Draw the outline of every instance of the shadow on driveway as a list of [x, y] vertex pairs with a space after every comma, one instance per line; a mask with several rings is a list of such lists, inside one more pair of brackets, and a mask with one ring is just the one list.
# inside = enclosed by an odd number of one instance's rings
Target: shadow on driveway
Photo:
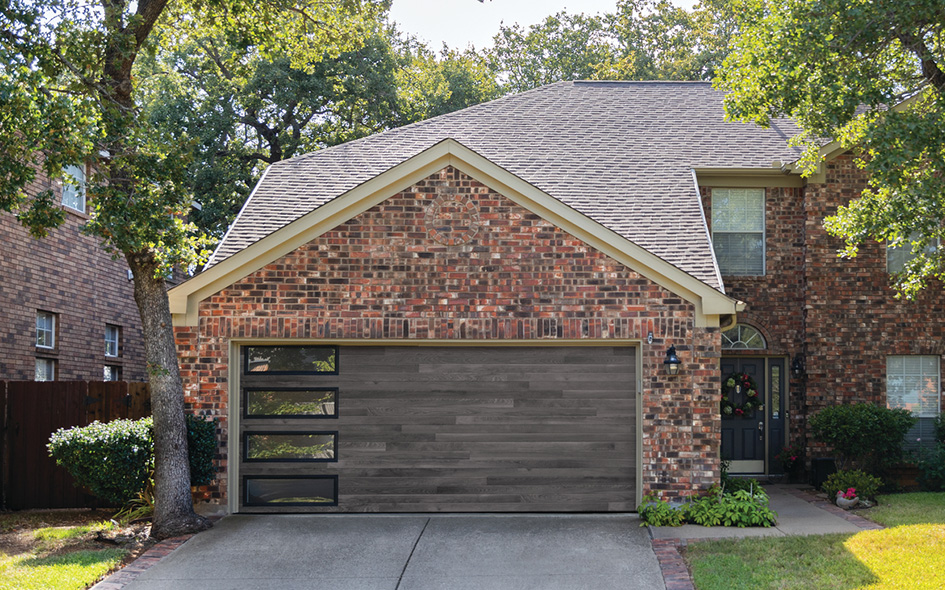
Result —
[[192, 587], [204, 590], [299, 590], [623, 590], [664, 588], [663, 579], [647, 533], [635, 515], [283, 515], [233, 515], [222, 520], [211, 530], [197, 535], [128, 585], [125, 590], [167, 590]]

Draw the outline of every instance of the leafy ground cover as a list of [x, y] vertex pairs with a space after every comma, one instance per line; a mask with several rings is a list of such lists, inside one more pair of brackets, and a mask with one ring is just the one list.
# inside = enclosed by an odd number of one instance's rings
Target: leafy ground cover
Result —
[[890, 528], [851, 534], [709, 541], [691, 544], [685, 552], [697, 590], [764, 589], [780, 590], [801, 589], [849, 590], [860, 588], [865, 590], [922, 589], [937, 590], [945, 587], [945, 493], [919, 493], [881, 496], [879, 506], [859, 513]]
[[88, 587], [111, 571], [117, 569], [135, 557], [147, 547], [148, 525], [138, 524], [122, 528], [111, 522], [107, 512], [84, 510], [59, 510], [55, 511], [35, 511], [0, 514], [0, 590], [80, 590]]

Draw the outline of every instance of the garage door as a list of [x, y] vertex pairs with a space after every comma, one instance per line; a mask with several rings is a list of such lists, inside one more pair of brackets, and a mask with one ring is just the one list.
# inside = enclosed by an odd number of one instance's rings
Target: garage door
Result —
[[628, 511], [635, 507], [635, 350], [630, 347], [499, 347], [251, 346], [241, 346], [239, 508], [243, 512], [414, 512], [437, 511], [476, 512], [573, 512]]

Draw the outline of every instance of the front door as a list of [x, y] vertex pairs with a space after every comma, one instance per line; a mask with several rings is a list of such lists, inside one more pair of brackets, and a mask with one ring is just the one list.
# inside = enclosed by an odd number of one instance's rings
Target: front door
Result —
[[759, 474], [780, 472], [780, 465], [772, 459], [781, 449], [785, 433], [784, 358], [722, 358], [721, 364], [723, 402], [721, 406], [721, 458], [731, 462], [730, 473]]
[[[723, 395], [728, 397], [728, 404], [723, 401], [721, 430], [722, 434], [722, 460], [731, 461], [730, 469], [731, 473], [764, 473], [765, 453], [764, 411], [757, 407], [755, 400], [764, 404], [766, 390], [765, 385], [765, 360], [760, 358], [730, 359], [721, 360]], [[752, 397], [750, 388], [754, 388], [757, 395]], [[741, 379], [742, 374], [749, 376], [750, 380]], [[732, 384], [733, 379], [739, 382]]]

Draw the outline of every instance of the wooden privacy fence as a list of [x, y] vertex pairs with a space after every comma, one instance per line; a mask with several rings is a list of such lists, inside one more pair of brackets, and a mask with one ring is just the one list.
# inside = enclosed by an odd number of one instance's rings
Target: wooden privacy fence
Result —
[[97, 500], [74, 485], [74, 479], [50, 457], [46, 446], [52, 433], [60, 428], [86, 425], [96, 420], [103, 422], [121, 418], [137, 419], [150, 415], [150, 391], [147, 383], [67, 381], [54, 382], [0, 381], [0, 424], [2, 428], [0, 439], [0, 455], [2, 462], [0, 473], [0, 503], [6, 509], [93, 507]]

